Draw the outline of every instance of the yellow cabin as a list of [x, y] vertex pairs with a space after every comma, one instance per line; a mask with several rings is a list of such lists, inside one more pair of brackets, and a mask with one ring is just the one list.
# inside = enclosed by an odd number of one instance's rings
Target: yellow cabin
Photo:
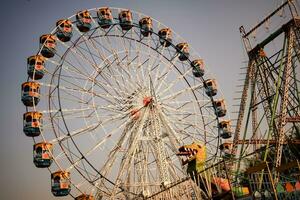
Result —
[[186, 43], [180, 43], [176, 45], [177, 52], [179, 53], [179, 57], [178, 57], [180, 61], [184, 61], [188, 59], [189, 55], [189, 45]]
[[194, 76], [197, 77], [201, 77], [203, 76], [205, 72], [204, 65], [204, 61], [201, 59], [195, 59], [197, 60], [193, 60], [191, 63], [192, 71]]
[[43, 56], [39, 55], [35, 55], [27, 58], [27, 73], [30, 78], [34, 80], [38, 80], [43, 78], [45, 71], [44, 62], [45, 64], [45, 58]]
[[171, 45], [172, 39], [172, 33], [171, 29], [167, 28], [162, 28], [164, 29], [159, 30], [159, 32], [158, 32], [160, 44], [164, 46], [165, 47], [169, 47]]
[[44, 168], [48, 167], [52, 164], [53, 160], [53, 155], [52, 157], [53, 149], [53, 144], [45, 142], [41, 142], [41, 143], [34, 144], [33, 149], [33, 161], [36, 167], [40, 168]]
[[101, 28], [106, 29], [110, 27], [113, 23], [113, 18], [111, 10], [107, 7], [103, 7], [101, 8], [97, 11], [98, 23], [99, 24]]
[[21, 99], [24, 105], [29, 107], [36, 106], [40, 100], [40, 84], [37, 82], [32, 81], [28, 82], [24, 82], [21, 86]]
[[54, 196], [67, 196], [69, 193], [71, 189], [70, 174], [70, 172], [62, 171], [58, 171], [51, 174], [51, 191]]
[[42, 129], [42, 125], [43, 121], [42, 120], [43, 114], [39, 112], [34, 111], [32, 112], [26, 112], [23, 116], [23, 132], [24, 132], [26, 136], [33, 137], [39, 136], [41, 133]]
[[55, 36], [51, 34], [45, 34], [40, 37], [40, 41], [41, 53], [44, 57], [48, 58], [52, 58], [55, 55], [56, 51], [56, 36]]
[[204, 81], [205, 93], [210, 97], [215, 96], [217, 93], [217, 83], [215, 79], [206, 79], [208, 80]]
[[72, 31], [72, 22], [70, 20], [66, 19], [60, 19], [62, 20], [58, 20], [56, 23], [57, 28], [56, 35], [59, 40], [63, 42], [67, 42], [70, 41], [71, 38], [73, 34]]
[[83, 194], [75, 198], [75, 200], [94, 200], [95, 198], [91, 195]]
[[119, 14], [119, 22], [122, 29], [123, 30], [127, 31], [131, 29], [133, 25], [132, 24], [133, 20], [131, 11], [129, 10], [122, 10]]
[[152, 26], [153, 28], [152, 19], [149, 17], [145, 17], [143, 18], [139, 21], [140, 31], [141, 29], [141, 34], [145, 37], [147, 37], [151, 35], [153, 30]]
[[215, 109], [215, 113], [217, 116], [218, 117], [223, 117], [225, 116], [227, 111], [226, 109], [225, 100], [223, 99], [219, 99], [221, 100], [215, 100], [213, 103], [213, 105]]
[[79, 31], [82, 32], [88, 32], [90, 29], [92, 25], [92, 21], [90, 13], [86, 10], [82, 11], [81, 11], [76, 14], [76, 25]]

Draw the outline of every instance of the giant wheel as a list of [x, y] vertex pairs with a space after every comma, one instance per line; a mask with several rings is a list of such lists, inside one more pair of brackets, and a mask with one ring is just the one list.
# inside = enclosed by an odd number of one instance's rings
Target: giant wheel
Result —
[[230, 132], [219, 127], [226, 112], [225, 104], [217, 93], [216, 81], [210, 77], [204, 69], [203, 62], [181, 37], [159, 22], [139, 13], [117, 8], [96, 8], [83, 11], [66, 19], [58, 21], [51, 34], [41, 36], [38, 54], [28, 58], [28, 81], [22, 85], [22, 100], [28, 110], [24, 115], [24, 133], [34, 139], [34, 162], [37, 167], [46, 167], [51, 171], [52, 185], [52, 193], [56, 196], [64, 196], [69, 194], [73, 197], [96, 196], [100, 199], [114, 198], [121, 199], [148, 196], [187, 176], [181, 161], [176, 155], [178, 146], [200, 140], [207, 148], [207, 163], [216, 162], [223, 154], [218, 150], [222, 140], [230, 137]]

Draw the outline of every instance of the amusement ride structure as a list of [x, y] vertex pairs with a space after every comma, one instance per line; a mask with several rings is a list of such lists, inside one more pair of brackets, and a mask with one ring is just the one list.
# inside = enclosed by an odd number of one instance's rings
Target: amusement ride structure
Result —
[[[37, 168], [48, 168], [51, 174], [51, 191], [54, 196], [70, 196], [77, 200], [110, 199], [244, 199], [262, 198], [273, 199], [287, 198], [296, 199], [300, 185], [299, 180], [299, 148], [300, 142], [299, 111], [300, 93], [299, 62], [298, 57], [300, 37], [298, 15], [293, 1], [287, 1], [247, 33], [242, 26], [240, 29], [249, 59], [243, 86], [235, 132], [231, 126], [233, 122], [227, 116], [226, 104], [217, 87], [217, 82], [208, 72], [201, 57], [179, 36], [171, 29], [159, 22], [143, 14], [125, 9], [104, 7], [81, 11], [66, 19], [59, 20], [51, 33], [40, 36], [40, 47], [37, 53], [27, 59], [28, 80], [22, 84], [22, 101], [26, 108], [23, 119], [23, 130], [25, 135], [33, 138], [33, 162]], [[285, 11], [284, 24], [262, 41], [251, 41], [254, 33], [278, 13]], [[274, 41], [282, 47], [278, 49], [267, 46]], [[294, 188], [288, 195], [285, 188], [288, 183]]]

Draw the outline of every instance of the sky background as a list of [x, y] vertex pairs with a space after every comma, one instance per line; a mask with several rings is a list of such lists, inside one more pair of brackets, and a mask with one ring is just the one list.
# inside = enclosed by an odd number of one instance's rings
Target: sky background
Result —
[[20, 89], [21, 83], [26, 81], [27, 77], [26, 68], [26, 61], [27, 57], [37, 52], [39, 36], [52, 30], [56, 21], [61, 18], [66, 18], [81, 10], [90, 8], [108, 6], [132, 9], [150, 16], [170, 27], [187, 41], [204, 59], [207, 67], [217, 80], [231, 112], [234, 111], [232, 99], [235, 97], [234, 92], [239, 79], [244, 78], [240, 74], [240, 68], [244, 66], [247, 59], [241, 40], [239, 32], [239, 27], [244, 24], [247, 30], [265, 16], [279, 4], [282, 0], [184, 0], [113, 0], [109, 1], [97, 0], [12, 0], [1, 2], [0, 20], [2, 20], [0, 43], [1, 52], [0, 56], [1, 60], [0, 86], [1, 96], [1, 116], [0, 125], [1, 129], [0, 148], [0, 174], [1, 178], [0, 199], [13, 200], [17, 199], [24, 200], [56, 199], [51, 195], [50, 184], [50, 173], [46, 170], [35, 168], [32, 159], [32, 140], [24, 135], [22, 131], [22, 115], [26, 111], [20, 99]]

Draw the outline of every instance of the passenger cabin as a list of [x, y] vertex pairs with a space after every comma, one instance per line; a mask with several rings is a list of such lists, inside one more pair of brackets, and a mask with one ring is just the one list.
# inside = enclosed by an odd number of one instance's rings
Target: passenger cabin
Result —
[[217, 117], [223, 117], [225, 116], [227, 111], [226, 109], [225, 100], [223, 99], [219, 99], [221, 100], [215, 100], [213, 103], [215, 109], [215, 113]]
[[203, 76], [205, 72], [204, 67], [204, 63], [202, 59], [198, 59], [193, 61], [192, 60], [191, 64], [193, 75], [196, 77], [201, 77]]
[[179, 57], [178, 57], [180, 61], [184, 61], [188, 59], [189, 55], [189, 47], [187, 43], [180, 43], [176, 45], [177, 52], [179, 53]]
[[122, 29], [123, 30], [127, 31], [131, 29], [133, 25], [132, 24], [133, 20], [132, 18], [132, 14], [130, 10], [122, 10], [119, 14], [119, 22]]
[[21, 87], [21, 99], [24, 105], [29, 107], [36, 106], [38, 103], [40, 99], [40, 84], [37, 82], [31, 81], [29, 82], [24, 82]]
[[39, 136], [41, 134], [43, 122], [42, 119], [43, 114], [39, 112], [33, 111], [32, 112], [28, 112], [24, 113], [23, 118], [23, 132], [24, 132], [26, 136], [33, 137]]
[[94, 200], [95, 198], [91, 195], [83, 194], [75, 198], [75, 200]]
[[204, 81], [205, 93], [210, 97], [215, 96], [217, 93], [217, 84], [215, 79], [206, 79], [208, 80]]
[[45, 34], [47, 35], [42, 35], [40, 38], [40, 47], [42, 47], [41, 52], [42, 56], [46, 57], [47, 58], [51, 58], [55, 55], [56, 51], [56, 36], [49, 34]]
[[79, 31], [82, 32], [88, 32], [91, 28], [92, 24], [92, 20], [90, 14], [87, 10], [83, 10], [85, 11], [81, 11], [76, 14], [76, 25]]
[[67, 196], [69, 193], [71, 189], [70, 176], [70, 172], [62, 171], [58, 171], [51, 174], [51, 191], [54, 196]]
[[53, 146], [51, 143], [41, 142], [42, 143], [38, 143], [33, 146], [33, 161], [36, 167], [39, 168], [44, 168], [48, 167], [52, 164], [53, 160], [52, 154], [53, 152]]
[[153, 30], [153, 28], [152, 19], [149, 17], [145, 17], [143, 18], [139, 21], [140, 31], [141, 29], [141, 34], [145, 37], [147, 37], [151, 35]]
[[164, 46], [165, 47], [169, 47], [171, 45], [172, 41], [172, 33], [171, 29], [167, 28], [163, 28], [165, 29], [158, 30], [160, 31], [158, 32], [160, 44]]
[[107, 7], [102, 7], [104, 8], [101, 8], [97, 11], [98, 23], [99, 24], [101, 28], [106, 29], [110, 27], [113, 23], [113, 18], [111, 10]]
[[226, 139], [231, 138], [232, 134], [231, 125], [231, 121], [229, 120], [225, 120], [220, 122], [219, 122], [218, 126], [220, 135], [221, 138]]
[[70, 41], [71, 38], [73, 34], [72, 31], [72, 22], [70, 20], [66, 19], [61, 19], [56, 22], [57, 30], [56, 35], [59, 40], [63, 42], [67, 42]]
[[45, 58], [43, 56], [39, 55], [35, 55], [27, 58], [27, 73], [30, 78], [34, 80], [38, 80], [43, 78], [45, 72], [44, 61], [45, 63]]
[[232, 150], [233, 150], [233, 144], [229, 142], [226, 142], [222, 143], [219, 147], [219, 148], [221, 151], [224, 158], [230, 158], [234, 157], [234, 154]]

